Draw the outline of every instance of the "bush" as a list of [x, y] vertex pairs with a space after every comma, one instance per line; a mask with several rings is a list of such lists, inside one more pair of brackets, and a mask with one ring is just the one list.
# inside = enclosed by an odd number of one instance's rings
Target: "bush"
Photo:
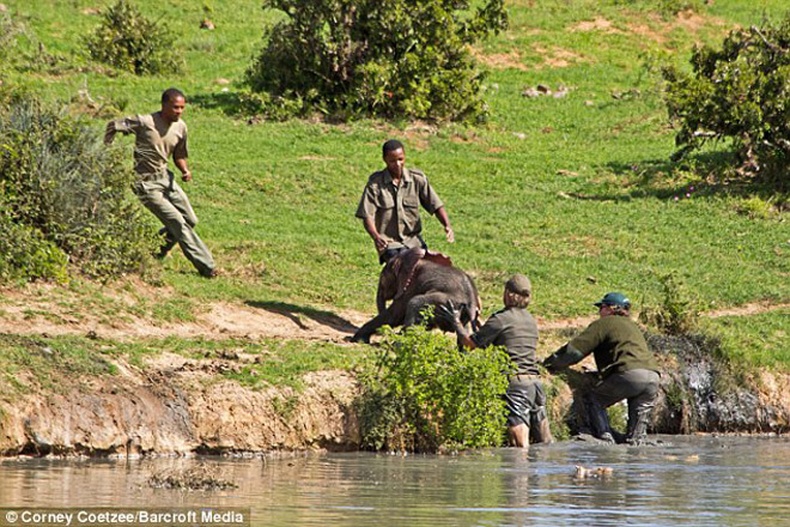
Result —
[[61, 278], [65, 255], [89, 277], [106, 277], [140, 269], [141, 264], [157, 245], [152, 227], [129, 189], [135, 177], [120, 151], [106, 149], [99, 135], [89, 125], [67, 115], [61, 110], [46, 107], [31, 98], [13, 100], [0, 106], [0, 198], [2, 240], [4, 275], [31, 278]]
[[118, 0], [118, 2], [104, 11], [102, 15], [103, 21], [86, 41], [87, 48], [92, 59], [138, 75], [155, 74], [164, 72], [175, 73], [182, 69], [179, 61], [175, 59], [174, 39], [168, 31], [167, 27], [146, 19], [133, 4], [127, 0]]
[[691, 59], [693, 74], [684, 74], [674, 67], [664, 68], [663, 76], [667, 83], [666, 101], [670, 118], [680, 126], [675, 139], [678, 147], [677, 157], [702, 147], [707, 140], [731, 139], [740, 164], [739, 172], [747, 176], [762, 172], [770, 183], [780, 188], [787, 183], [787, 166], [790, 159], [790, 84], [790, 12], [778, 27], [767, 23], [761, 28], [754, 27], [732, 31], [725, 39], [720, 50], [705, 46], [696, 48]]
[[20, 225], [11, 220], [5, 213], [0, 216], [0, 271], [0, 279], [5, 281], [17, 279], [29, 280], [36, 279], [46, 279], [61, 282], [66, 281], [68, 274], [67, 270], [68, 258], [66, 254], [51, 242], [45, 239], [40, 232], [26, 225]]
[[427, 331], [424, 327], [416, 326], [405, 329], [400, 336], [388, 329], [380, 348], [380, 354], [376, 369], [360, 376], [365, 390], [360, 403], [360, 416], [363, 447], [378, 450], [433, 452], [446, 449], [497, 446], [502, 445], [506, 413], [503, 396], [508, 386], [507, 373], [513, 369], [512, 363], [503, 348], [493, 347], [461, 353], [443, 334]]
[[487, 111], [480, 93], [482, 79], [469, 52], [469, 46], [491, 32], [497, 32], [507, 26], [503, 0], [487, 0], [472, 14], [469, 1], [425, 0], [394, 0], [387, 2], [368, 2], [360, 0], [265, 0], [264, 7], [283, 11], [288, 17], [269, 29], [264, 36], [266, 44], [261, 54], [248, 69], [247, 80], [254, 92], [268, 92], [270, 105], [280, 112], [288, 106], [283, 100], [296, 101], [297, 110], [294, 114], [318, 111], [342, 119], [371, 116], [457, 120], [482, 119]]
[[671, 273], [660, 277], [663, 294], [662, 300], [655, 306], [646, 305], [639, 315], [639, 320], [643, 323], [655, 328], [662, 333], [668, 335], [687, 335], [698, 329], [699, 315], [696, 302], [675, 275]]

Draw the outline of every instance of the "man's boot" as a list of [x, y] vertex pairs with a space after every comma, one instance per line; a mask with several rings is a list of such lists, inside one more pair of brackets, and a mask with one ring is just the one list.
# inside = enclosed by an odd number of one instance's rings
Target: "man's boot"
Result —
[[165, 258], [173, 247], [177, 244], [177, 241], [170, 236], [166, 228], [161, 228], [158, 234], [165, 238], [163, 243], [160, 247], [160, 250], [155, 254], [155, 258], [160, 259], [160, 260]]
[[648, 405], [642, 405], [636, 409], [634, 418], [629, 419], [625, 443], [636, 446], [643, 444], [645, 442], [647, 434], [647, 429], [652, 411], [653, 404]]
[[590, 423], [593, 431], [593, 435], [600, 440], [610, 444], [615, 444], [615, 440], [611, 432], [608, 414], [605, 408], [600, 405], [593, 396], [587, 398], [587, 406]]
[[530, 429], [532, 433], [532, 438], [533, 442], [547, 443], [552, 443], [554, 442], [548, 419], [546, 415], [545, 407], [539, 407], [538, 411], [531, 412], [530, 418], [531, 424]]

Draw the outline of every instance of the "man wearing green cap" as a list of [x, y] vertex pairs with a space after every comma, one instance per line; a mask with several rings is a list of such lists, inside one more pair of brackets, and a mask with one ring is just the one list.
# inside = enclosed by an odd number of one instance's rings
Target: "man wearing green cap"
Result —
[[590, 354], [594, 355], [600, 381], [584, 396], [594, 436], [609, 443], [615, 443], [609, 423], [606, 408], [624, 399], [628, 400], [628, 422], [625, 442], [632, 444], [640, 444], [645, 440], [647, 428], [658, 392], [660, 379], [658, 364], [649, 350], [642, 331], [630, 317], [630, 300], [620, 292], [609, 292], [595, 305], [599, 310], [600, 318], [589, 325], [585, 330], [542, 362], [551, 373], [581, 361]]
[[451, 323], [461, 343], [468, 349], [482, 348], [492, 345], [504, 346], [517, 370], [511, 377], [505, 397], [508, 410], [508, 432], [510, 444], [521, 448], [529, 447], [530, 429], [536, 441], [549, 443], [553, 441], [546, 412], [546, 397], [539, 376], [536, 355], [538, 332], [536, 321], [527, 310], [531, 297], [531, 282], [525, 275], [516, 274], [506, 282], [503, 295], [504, 308], [494, 313], [476, 333], [468, 335], [460, 319], [460, 312], [452, 306], [442, 305], [437, 308], [436, 315]]

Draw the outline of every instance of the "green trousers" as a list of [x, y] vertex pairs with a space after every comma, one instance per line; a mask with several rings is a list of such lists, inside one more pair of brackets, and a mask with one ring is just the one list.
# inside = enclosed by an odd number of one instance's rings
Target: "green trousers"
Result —
[[209, 250], [194, 230], [198, 220], [185, 193], [175, 180], [173, 173], [169, 172], [161, 178], [141, 180], [137, 181], [134, 186], [134, 191], [143, 205], [153, 213], [165, 226], [167, 241], [164, 250], [178, 244], [186, 257], [203, 276], [209, 276], [215, 268], [215, 263]]

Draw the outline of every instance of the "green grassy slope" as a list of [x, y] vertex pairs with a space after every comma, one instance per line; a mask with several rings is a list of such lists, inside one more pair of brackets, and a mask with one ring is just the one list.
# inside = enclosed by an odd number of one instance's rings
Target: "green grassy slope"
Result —
[[[81, 38], [100, 22], [94, 9], [109, 3], [83, 0], [5, 0], [10, 15], [28, 28], [23, 45], [63, 56], [67, 65], [58, 71], [7, 72], [3, 83], [26, 86], [48, 98], [69, 99], [86, 88], [94, 100], [111, 101], [129, 113], [156, 111], [161, 90], [174, 84], [191, 100], [184, 118], [190, 126], [190, 161], [196, 181], [186, 187], [201, 221], [198, 230], [228, 274], [219, 281], [200, 280], [180, 253], [164, 262], [164, 279], [189, 298], [288, 302], [296, 305], [371, 311], [378, 268], [372, 243], [353, 214], [367, 175], [381, 167], [380, 143], [393, 136], [407, 144], [407, 164], [424, 169], [446, 204], [458, 238], [454, 246], [446, 243], [437, 220], [425, 218], [428, 245], [451, 255], [457, 265], [475, 274], [488, 313], [499, 305], [503, 281], [514, 271], [530, 275], [536, 288], [532, 311], [548, 319], [591, 314], [590, 303], [609, 290], [622, 289], [640, 304], [658, 301], [661, 275], [674, 272], [709, 310], [761, 301], [773, 305], [790, 303], [790, 229], [783, 213], [747, 214], [755, 200], [770, 205], [771, 197], [754, 190], [708, 184], [691, 166], [673, 167], [668, 161], [675, 139], [666, 121], [655, 65], [664, 60], [685, 64], [695, 43], [717, 43], [732, 27], [759, 24], [763, 16], [779, 17], [786, 8], [784, 0], [718, 0], [694, 13], [663, 15], [653, 7], [669, 3], [577, 0], [509, 3], [511, 29], [475, 50], [489, 74], [486, 86], [491, 112], [490, 124], [481, 128], [367, 121], [344, 125], [304, 122], [250, 124], [232, 115], [234, 94], [240, 92], [242, 76], [260, 42], [263, 26], [277, 16], [263, 11], [258, 0], [210, 1], [215, 31], [200, 30], [203, 2], [137, 0], [145, 15], [164, 20], [178, 37], [176, 53], [183, 55], [187, 67], [182, 74], [140, 78], [90, 65]], [[566, 97], [524, 97], [521, 92], [538, 84], [569, 89]], [[761, 315], [760, 326], [787, 332], [786, 311]], [[790, 363], [790, 353], [773, 332], [779, 363]], [[748, 334], [753, 326], [747, 321], [736, 325]], [[129, 139], [121, 142], [132, 153]]]

